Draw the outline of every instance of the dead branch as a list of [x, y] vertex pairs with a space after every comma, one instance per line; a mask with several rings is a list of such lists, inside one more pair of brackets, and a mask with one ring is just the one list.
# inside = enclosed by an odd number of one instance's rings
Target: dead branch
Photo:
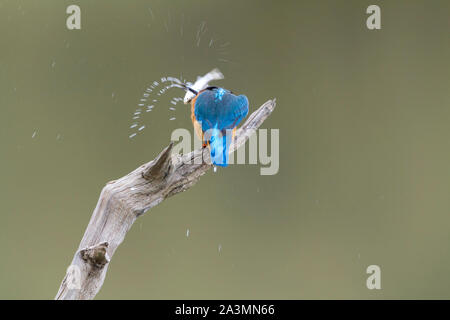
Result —
[[[173, 142], [153, 160], [141, 166], [125, 176], [117, 180], [109, 182], [103, 189], [83, 237], [57, 293], [55, 299], [68, 300], [93, 299], [100, 289], [104, 281], [110, 260], [118, 246], [122, 243], [126, 234], [138, 217], [167, 198], [178, 193], [186, 190], [195, 184], [204, 173], [211, 167], [208, 149], [199, 149], [185, 155], [171, 154]], [[236, 136], [231, 146], [231, 153], [244, 144], [274, 110], [276, 104], [275, 99], [266, 102], [259, 109], [252, 113], [242, 127], [237, 130]]]

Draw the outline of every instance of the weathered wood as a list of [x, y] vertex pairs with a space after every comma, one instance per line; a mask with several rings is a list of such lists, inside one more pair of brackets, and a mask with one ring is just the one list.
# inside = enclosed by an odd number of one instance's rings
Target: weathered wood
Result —
[[[170, 196], [186, 190], [195, 184], [206, 171], [211, 168], [208, 148], [193, 151], [185, 155], [171, 154], [173, 142], [153, 160], [141, 166], [122, 178], [108, 183], [103, 189], [78, 249], [57, 293], [55, 299], [93, 299], [100, 289], [104, 281], [110, 260], [123, 240], [126, 234], [138, 217]], [[276, 104], [274, 99], [266, 102], [259, 109], [252, 113], [242, 127], [237, 130], [235, 138], [230, 148], [232, 152], [244, 144], [250, 135], [254, 133], [274, 109]]]

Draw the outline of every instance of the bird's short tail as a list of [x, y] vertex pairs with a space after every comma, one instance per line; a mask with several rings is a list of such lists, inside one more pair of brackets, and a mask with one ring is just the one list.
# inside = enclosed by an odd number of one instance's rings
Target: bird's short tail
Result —
[[212, 132], [209, 143], [210, 147], [210, 151], [211, 161], [214, 165], [226, 167], [228, 165], [229, 155], [229, 147], [231, 143], [231, 135], [222, 134], [219, 129], [213, 129]]

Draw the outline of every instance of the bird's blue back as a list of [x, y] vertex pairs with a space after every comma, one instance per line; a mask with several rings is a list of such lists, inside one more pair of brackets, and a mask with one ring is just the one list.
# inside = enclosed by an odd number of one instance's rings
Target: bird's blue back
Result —
[[243, 95], [236, 96], [229, 91], [222, 88], [209, 88], [199, 93], [194, 102], [194, 111], [195, 121], [200, 122], [201, 126], [202, 132], [211, 132], [210, 136], [206, 136], [206, 140], [209, 142], [210, 146], [212, 163], [216, 165], [227, 166], [229, 153], [229, 148], [231, 141], [231, 137], [227, 137], [227, 130], [235, 129], [239, 124], [247, 115], [249, 110], [247, 97]]
[[195, 117], [197, 121], [201, 122], [203, 131], [205, 132], [210, 129], [216, 128], [220, 130], [233, 129], [248, 115], [248, 98], [244, 95], [237, 96], [222, 88], [215, 88], [213, 89], [204, 91], [199, 94], [195, 102]]

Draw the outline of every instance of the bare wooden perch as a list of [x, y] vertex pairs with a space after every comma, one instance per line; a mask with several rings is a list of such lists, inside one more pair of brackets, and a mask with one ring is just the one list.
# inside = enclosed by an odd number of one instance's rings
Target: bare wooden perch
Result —
[[[173, 142], [153, 160], [141, 166], [127, 175], [117, 180], [109, 182], [103, 189], [78, 249], [54, 299], [93, 299], [100, 289], [104, 281], [108, 267], [109, 262], [115, 251], [124, 239], [127, 232], [138, 217], [170, 196], [186, 190], [195, 184], [204, 173], [211, 167], [208, 149], [199, 149], [185, 155], [171, 154]], [[266, 102], [259, 109], [252, 113], [242, 127], [237, 130], [236, 137], [230, 148], [232, 152], [244, 144], [248, 138], [252, 135], [272, 112], [276, 106], [275, 99]]]

